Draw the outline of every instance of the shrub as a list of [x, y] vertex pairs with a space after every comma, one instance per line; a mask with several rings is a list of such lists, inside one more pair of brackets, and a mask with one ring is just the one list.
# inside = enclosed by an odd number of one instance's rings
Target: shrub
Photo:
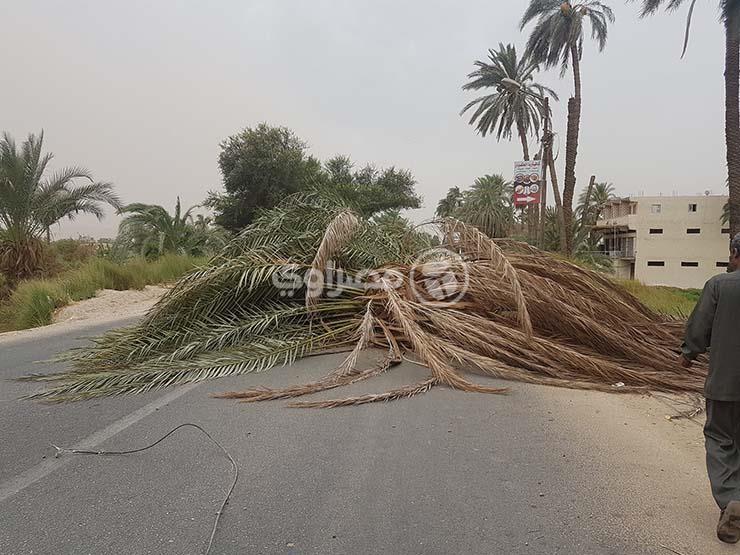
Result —
[[45, 280], [34, 280], [21, 283], [13, 293], [10, 299], [10, 312], [13, 317], [13, 329], [23, 329], [46, 325], [52, 322], [54, 311], [59, 307], [67, 303], [66, 293], [63, 288], [51, 281]]
[[52, 242], [49, 246], [50, 252], [56, 259], [59, 264], [66, 269], [79, 266], [91, 258], [96, 255], [96, 246], [93, 242], [77, 239], [62, 239]]

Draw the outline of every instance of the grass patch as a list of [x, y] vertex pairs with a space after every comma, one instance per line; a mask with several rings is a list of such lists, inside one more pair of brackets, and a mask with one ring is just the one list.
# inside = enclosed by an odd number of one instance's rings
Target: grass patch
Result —
[[690, 315], [698, 301], [701, 291], [697, 289], [680, 289], [671, 287], [657, 286], [648, 286], [636, 281], [620, 281], [621, 284], [631, 293], [650, 308], [660, 313], [672, 316], [687, 317]]
[[194, 267], [205, 262], [206, 259], [186, 256], [168, 255], [153, 261], [135, 259], [122, 264], [99, 258], [91, 259], [77, 268], [61, 274], [51, 279], [40, 279], [25, 281], [16, 288], [7, 300], [0, 305], [0, 331], [7, 331], [31, 328], [50, 324], [56, 310], [72, 302], [92, 298], [102, 289], [128, 290], [132, 289], [141, 290], [147, 285], [165, 283], [174, 281]]

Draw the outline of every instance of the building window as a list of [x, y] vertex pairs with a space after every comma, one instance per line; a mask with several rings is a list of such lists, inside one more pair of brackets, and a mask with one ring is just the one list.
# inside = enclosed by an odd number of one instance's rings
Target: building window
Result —
[[648, 232], [652, 235], [659, 235], [663, 234], [663, 229], [661, 228], [651, 228]]
[[699, 263], [697, 262], [682, 262], [681, 265], [683, 267], [699, 267]]
[[647, 264], [648, 267], [663, 267], [665, 266], [665, 262], [663, 261], [648, 261]]
[[730, 228], [723, 228], [721, 231], [722, 234], [727, 234], [727, 235], [731, 234], [731, 232]]
[[729, 266], [729, 262], [725, 261], [723, 262], [717, 262], [716, 265], [717, 268], [728, 268]]
[[687, 230], [687, 234], [699, 234], [701, 233], [701, 229], [699, 228], [690, 228], [688, 229]]
[[689, 212], [692, 213], [696, 213], [698, 210], [698, 205], [696, 204], [689, 204]]
[[651, 207], [651, 213], [654, 214], [660, 214], [662, 211], [662, 205], [660, 204], [652, 204]]

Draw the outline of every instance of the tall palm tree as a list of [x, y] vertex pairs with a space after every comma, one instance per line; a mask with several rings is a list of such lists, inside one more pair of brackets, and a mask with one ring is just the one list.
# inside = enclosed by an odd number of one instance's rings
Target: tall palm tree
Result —
[[459, 187], [453, 187], [448, 190], [447, 195], [438, 202], [437, 208], [435, 213], [437, 217], [447, 217], [451, 216], [459, 209], [462, 204], [463, 198], [463, 194]]
[[[505, 139], [510, 140], [515, 129], [521, 143], [524, 159], [529, 161], [528, 134], [539, 134], [541, 118], [544, 109], [543, 99], [546, 94], [557, 100], [557, 96], [554, 91], [534, 81], [534, 77], [539, 70], [538, 64], [533, 62], [528, 56], [518, 57], [515, 47], [510, 44], [504, 46], [501, 42], [497, 50], [489, 49], [489, 62], [475, 61], [477, 69], [468, 75], [470, 81], [463, 86], [463, 90], [495, 89], [492, 93], [474, 99], [463, 108], [461, 115], [476, 107], [471, 116], [469, 123], [476, 126], [477, 131], [484, 137], [489, 133], [496, 135], [497, 140]], [[513, 81], [521, 86], [510, 86]]]
[[[720, 18], [725, 30], [725, 122], [726, 158], [728, 173], [729, 199], [729, 222], [732, 236], [740, 232], [740, 44], [740, 0], [719, 0]], [[683, 4], [685, 0], [639, 0], [642, 4], [642, 16], [652, 15], [663, 6], [670, 11], [675, 10]], [[688, 13], [684, 46], [684, 54], [688, 43], [690, 26], [696, 0], [691, 0]]]
[[492, 238], [505, 237], [514, 221], [514, 215], [512, 203], [512, 190], [511, 183], [507, 182], [503, 176], [497, 174], [478, 177], [470, 190], [465, 193], [462, 205], [456, 214], [461, 221], [474, 226]]
[[[43, 153], [43, 132], [37, 136], [32, 134], [19, 147], [9, 133], [4, 133], [0, 145], [0, 270], [12, 283], [40, 272], [44, 246], [41, 238], [49, 233], [50, 228], [64, 218], [73, 219], [80, 213], [94, 214], [99, 220], [104, 217], [104, 204], [119, 209], [121, 204], [110, 183], [95, 182], [88, 171], [79, 167], [63, 168], [45, 178], [47, 166], [53, 158], [53, 153]], [[78, 179], [87, 183], [77, 185]]]
[[584, 30], [587, 21], [591, 27], [591, 36], [596, 41], [600, 52], [606, 47], [608, 24], [614, 22], [614, 14], [609, 7], [596, 0], [583, 0], [577, 3], [559, 0], [531, 0], [522, 18], [520, 26], [523, 30], [527, 25], [537, 20], [528, 41], [527, 52], [534, 62], [543, 64], [547, 67], [560, 67], [562, 76], [571, 66], [574, 80], [574, 93], [568, 102], [568, 115], [566, 139], [566, 159], [563, 195], [563, 213], [566, 235], [566, 254], [571, 254], [573, 250], [573, 234], [572, 230], [573, 210], [573, 200], [576, 182], [575, 171], [579, 138], [582, 96], [580, 64], [583, 52]]
[[157, 257], [167, 253], [190, 254], [201, 254], [202, 245], [204, 237], [193, 223], [192, 212], [198, 206], [193, 206], [182, 212], [180, 197], [177, 197], [174, 215], [170, 215], [166, 209], [159, 205], [153, 205], [138, 203], [129, 204], [121, 209], [121, 214], [127, 214], [120, 224], [118, 240], [126, 244], [128, 248], [143, 256], [152, 257]]

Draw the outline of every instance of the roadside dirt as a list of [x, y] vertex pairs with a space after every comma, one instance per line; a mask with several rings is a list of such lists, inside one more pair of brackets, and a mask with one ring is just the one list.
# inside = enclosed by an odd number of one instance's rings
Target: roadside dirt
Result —
[[121, 319], [143, 315], [163, 296], [167, 288], [159, 286], [147, 286], [142, 290], [128, 290], [124, 291], [108, 290], [102, 290], [97, 293], [96, 297], [75, 303], [62, 308], [55, 314], [54, 323]]
[[120, 291], [112, 290], [100, 290], [96, 297], [71, 304], [57, 311], [54, 317], [54, 323], [46, 326], [24, 330], [0, 333], [0, 344], [4, 342], [22, 338], [39, 339], [52, 335], [85, 328], [109, 322], [121, 321], [122, 325], [126, 322], [142, 316], [167, 292], [168, 288], [160, 286], [146, 286], [142, 291], [133, 290]]

